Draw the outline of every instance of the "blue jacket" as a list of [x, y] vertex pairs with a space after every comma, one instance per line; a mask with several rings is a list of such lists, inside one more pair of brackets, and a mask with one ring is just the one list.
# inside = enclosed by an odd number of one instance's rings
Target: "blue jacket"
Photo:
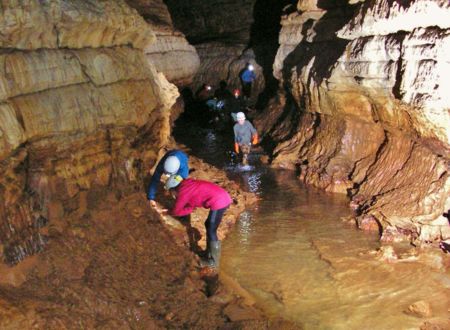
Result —
[[253, 81], [256, 77], [255, 72], [248, 69], [247, 69], [242, 73], [241, 78], [243, 82], [249, 83], [253, 82]]
[[183, 151], [179, 150], [169, 150], [159, 162], [152, 177], [150, 184], [148, 188], [147, 196], [148, 200], [154, 200], [155, 198], [158, 186], [161, 176], [164, 172], [164, 164], [166, 159], [170, 156], [175, 156], [179, 159], [180, 163], [180, 167], [177, 173], [179, 175], [184, 179], [188, 177], [189, 173], [188, 161], [188, 157]]

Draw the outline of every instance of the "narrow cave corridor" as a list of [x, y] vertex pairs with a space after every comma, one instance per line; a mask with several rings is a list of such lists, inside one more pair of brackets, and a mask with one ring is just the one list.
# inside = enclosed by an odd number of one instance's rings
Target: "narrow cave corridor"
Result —
[[[225, 1], [121, 0], [4, 0], [0, 8], [0, 307], [0, 329], [242, 329], [450, 329], [450, 83], [450, 3], [446, 0], [229, 0]], [[189, 180], [205, 181], [222, 189], [232, 202], [215, 209], [208, 200], [191, 209], [189, 216], [172, 216], [182, 187]], [[172, 149], [187, 155], [186, 178], [166, 170], [165, 161]], [[176, 178], [179, 188], [169, 190], [167, 182]], [[197, 189], [191, 195], [198, 199], [203, 193]], [[149, 193], [152, 182], [156, 182], [154, 196]]]

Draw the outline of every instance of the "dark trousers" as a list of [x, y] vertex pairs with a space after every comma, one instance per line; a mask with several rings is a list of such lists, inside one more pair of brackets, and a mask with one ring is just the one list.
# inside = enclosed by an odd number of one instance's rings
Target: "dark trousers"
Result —
[[217, 210], [210, 210], [208, 217], [205, 223], [205, 226], [207, 234], [207, 240], [212, 241], [218, 241], [217, 233], [217, 229], [220, 224], [221, 221], [224, 214], [228, 207], [227, 205], [227, 207]]
[[252, 82], [243, 82], [242, 84], [243, 94], [245, 97], [250, 98], [251, 96]]

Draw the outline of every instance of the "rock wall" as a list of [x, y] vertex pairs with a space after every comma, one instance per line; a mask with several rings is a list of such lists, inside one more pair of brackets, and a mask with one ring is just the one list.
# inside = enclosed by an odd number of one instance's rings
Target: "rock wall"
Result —
[[3, 262], [14, 264], [43, 248], [46, 240], [40, 230], [49, 222], [64, 221], [65, 215], [76, 213], [81, 217], [86, 213], [88, 203], [97, 203], [103, 189], [115, 190], [119, 196], [133, 190], [142, 191], [144, 176], [157, 160], [160, 147], [166, 143], [170, 133], [169, 120], [171, 108], [178, 94], [175, 86], [168, 83], [163, 74], [156, 72], [142, 51], [155, 40], [155, 35], [148, 23], [122, 0], [108, 2], [67, 0], [27, 1], [3, 1], [0, 7], [0, 119], [0, 257]]
[[184, 34], [174, 28], [170, 14], [167, 7], [162, 0], [125, 0], [129, 5], [137, 10], [151, 26], [156, 37], [155, 43], [148, 44], [144, 51], [149, 62], [153, 64], [159, 72], [162, 72], [170, 82], [175, 84], [180, 87], [190, 84], [198, 69], [200, 64], [200, 60], [195, 48], [187, 42]]
[[357, 210], [359, 224], [371, 222], [379, 226], [385, 240], [405, 237], [415, 242], [430, 242], [450, 238], [450, 226], [443, 214], [450, 209], [450, 101], [448, 91], [450, 84], [448, 78], [450, 42], [450, 5], [448, 1], [440, 0], [402, 1], [398, 0], [328, 1], [299, 1], [291, 14], [283, 16], [279, 48], [274, 65], [274, 76], [280, 80], [281, 94], [272, 101], [267, 111], [259, 120], [259, 127], [266, 135], [266, 142], [273, 150], [273, 165], [299, 169], [301, 180], [329, 191], [347, 193], [352, 199], [351, 205]]
[[215, 89], [219, 87], [220, 80], [227, 81], [230, 89], [241, 88], [239, 76], [240, 71], [244, 69], [247, 62], [252, 63], [255, 67], [257, 78], [253, 88], [253, 100], [255, 101], [259, 92], [264, 88], [264, 81], [263, 70], [256, 57], [251, 43], [252, 29], [255, 20], [254, 11], [257, 0], [233, 1], [226, 2], [216, 1], [202, 1], [198, 0], [185, 2], [166, 0], [167, 5], [172, 16], [175, 26], [185, 34], [188, 41], [194, 45], [200, 58], [200, 67], [192, 82], [189, 86], [194, 92], [204, 84], [209, 84]]

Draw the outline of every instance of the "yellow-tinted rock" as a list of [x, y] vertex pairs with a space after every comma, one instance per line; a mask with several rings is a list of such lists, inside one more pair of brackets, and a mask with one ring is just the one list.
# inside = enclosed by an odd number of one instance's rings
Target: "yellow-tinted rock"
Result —
[[416, 302], [412, 304], [408, 307], [408, 311], [412, 314], [419, 317], [431, 317], [432, 315], [432, 310], [430, 304], [427, 302], [422, 300]]
[[20, 95], [28, 94], [69, 85], [82, 83], [88, 81], [87, 77], [83, 74], [81, 66], [78, 60], [69, 51], [59, 50], [40, 50], [32, 52], [15, 52], [4, 55], [0, 55], [0, 97], [4, 99]]
[[36, 0], [27, 0], [19, 2], [8, 0], [2, 2], [2, 6], [0, 10], [0, 29], [2, 33], [0, 40], [0, 48], [30, 49], [68, 47], [66, 48], [100, 47], [108, 47], [122, 45], [131, 45], [135, 48], [143, 48], [148, 44], [154, 41], [154, 35], [151, 28], [135, 10], [130, 8], [124, 1], [120, 0], [106, 2], [91, 0], [79, 0], [75, 1], [63, 0], [51, 0], [44, 2]]
[[170, 110], [179, 95], [176, 86], [169, 83], [162, 73], [158, 73], [143, 52], [155, 39], [152, 26], [122, 0], [106, 1], [86, 0], [26, 0], [22, 1], [4, 0], [0, 6], [0, 71], [0, 167], [2, 174], [0, 178], [0, 224], [5, 230], [0, 231], [0, 244], [5, 247], [2, 260], [14, 265], [25, 257], [43, 249], [45, 241], [37, 232], [38, 227], [71, 214], [86, 215], [91, 189], [100, 195], [100, 191], [114, 185], [123, 194], [137, 189], [153, 164], [162, 145], [167, 143], [170, 132]]
[[25, 141], [25, 136], [22, 128], [20, 124], [17, 119], [16, 114], [14, 110], [9, 104], [4, 103], [0, 105], [0, 159], [3, 159], [7, 154], [16, 149], [19, 145]]
[[38, 0], [29, 0], [19, 1], [7, 0], [2, 2], [0, 9], [0, 31], [2, 31], [0, 39], [0, 48], [34, 49], [41, 48], [56, 48], [57, 44], [57, 32], [54, 28], [54, 22], [51, 13], [52, 1], [44, 3]]
[[128, 47], [116, 47], [118, 48], [84, 49], [73, 51], [74, 56], [77, 58], [83, 67], [84, 72], [94, 84], [98, 86], [131, 79], [136, 80], [143, 80], [151, 77], [147, 62], [141, 50], [134, 50]]
[[11, 102], [23, 119], [26, 134], [28, 139], [59, 133], [67, 133], [76, 131], [85, 132], [92, 132], [100, 126], [111, 124], [121, 125], [130, 124], [141, 126], [145, 123], [148, 116], [155, 106], [157, 101], [153, 99], [152, 87], [149, 81], [125, 82], [96, 88], [91, 84], [74, 85], [19, 97], [16, 98]]
[[120, 0], [104, 2], [93, 0], [74, 1], [60, 0], [56, 0], [60, 8], [59, 16], [56, 17], [56, 29], [58, 33], [58, 47], [79, 48], [90, 47], [94, 48], [103, 47], [109, 47], [123, 45], [131, 45], [135, 48], [143, 48], [148, 44], [154, 41], [155, 37], [150, 27], [144, 20], [135, 10], [130, 8], [124, 1]]

